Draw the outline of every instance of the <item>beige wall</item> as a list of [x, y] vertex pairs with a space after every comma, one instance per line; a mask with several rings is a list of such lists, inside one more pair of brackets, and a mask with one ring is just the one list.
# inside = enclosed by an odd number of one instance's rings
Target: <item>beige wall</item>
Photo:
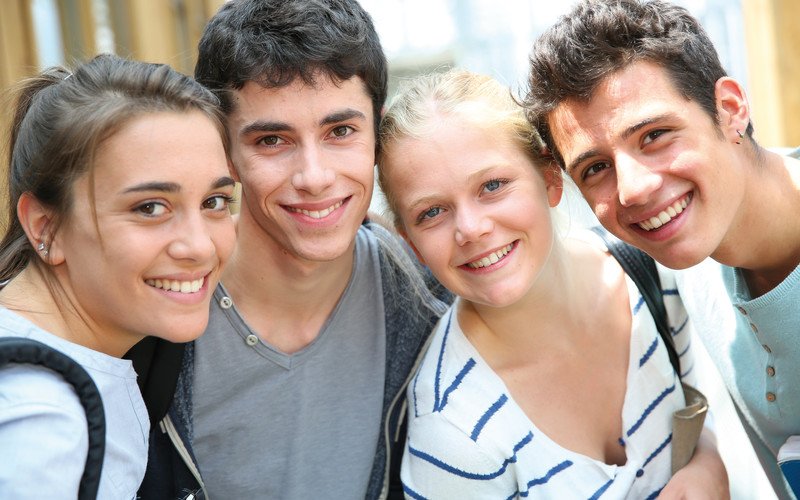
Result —
[[750, 97], [757, 140], [765, 146], [800, 146], [800, 68], [800, 3], [796, 0], [742, 0], [748, 66]]

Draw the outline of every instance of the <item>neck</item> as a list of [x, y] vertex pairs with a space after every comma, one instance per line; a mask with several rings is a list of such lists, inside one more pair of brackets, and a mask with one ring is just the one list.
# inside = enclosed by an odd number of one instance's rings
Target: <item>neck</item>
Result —
[[312, 342], [335, 307], [349, 282], [354, 264], [355, 241], [341, 256], [329, 261], [308, 261], [287, 252], [274, 240], [257, 227], [242, 226], [240, 221], [238, 240], [236, 249], [224, 272], [222, 279], [239, 312], [253, 330], [264, 340], [286, 353], [296, 352]]
[[800, 219], [796, 216], [800, 211], [800, 162], [765, 150], [761, 153], [764, 158], [750, 167], [747, 183], [747, 191], [739, 212], [740, 216], [712, 258], [725, 265], [741, 268], [751, 292], [754, 297], [764, 294], [782, 282], [800, 263]]
[[141, 339], [123, 335], [119, 336], [111, 335], [92, 322], [90, 318], [80, 310], [80, 306], [66, 280], [58, 267], [52, 268], [54, 272], [53, 279], [48, 279], [36, 264], [31, 263], [4, 287], [0, 293], [0, 304], [24, 317], [45, 331], [75, 344], [116, 357], [121, 357]]
[[509, 360], [520, 359], [557, 347], [569, 348], [576, 341], [583, 324], [590, 320], [583, 305], [589, 300], [591, 291], [587, 289], [585, 275], [588, 263], [587, 245], [580, 242], [576, 248], [574, 241], [556, 241], [545, 266], [528, 293], [518, 301], [506, 307], [496, 308], [462, 300], [458, 311], [460, 323], [467, 336], [483, 355], [487, 351], [489, 357], [495, 358], [497, 367], [504, 363], [496, 361], [504, 358]]

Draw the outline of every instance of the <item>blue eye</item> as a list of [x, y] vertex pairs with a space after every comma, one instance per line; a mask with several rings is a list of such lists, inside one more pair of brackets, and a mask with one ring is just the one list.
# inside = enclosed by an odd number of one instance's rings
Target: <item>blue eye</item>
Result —
[[492, 179], [483, 184], [483, 190], [488, 192], [492, 192], [496, 191], [509, 182], [507, 179]]
[[431, 219], [439, 215], [442, 211], [442, 207], [431, 207], [420, 214], [417, 218], [417, 223], [423, 222], [425, 220]]

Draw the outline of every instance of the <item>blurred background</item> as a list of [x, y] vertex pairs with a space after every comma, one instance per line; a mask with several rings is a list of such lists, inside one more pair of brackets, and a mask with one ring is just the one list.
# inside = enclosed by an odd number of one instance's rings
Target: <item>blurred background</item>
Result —
[[[79, 61], [101, 52], [110, 52], [152, 62], [165, 62], [188, 74], [193, 73], [197, 41], [207, 20], [225, 0], [2, 0], [0, 11], [0, 88], [4, 89], [19, 79], [48, 66]], [[454, 65], [489, 74], [516, 88], [524, 82], [528, 51], [534, 38], [573, 3], [568, 0], [361, 0], [364, 7], [372, 14], [390, 60], [392, 81], [424, 71]], [[800, 3], [796, 0], [677, 0], [699, 18], [715, 42], [727, 71], [746, 85], [752, 103], [758, 141], [769, 147], [800, 145], [800, 120], [792, 119], [800, 109], [800, 31], [795, 27], [800, 14]]]
[[[197, 43], [206, 22], [226, 0], [0, 0], [0, 126], [4, 132], [0, 150], [0, 164], [7, 169], [7, 128], [12, 99], [10, 90], [15, 82], [48, 66], [77, 63], [99, 53], [109, 52], [146, 61], [167, 63], [187, 74], [193, 74]], [[399, 80], [421, 73], [457, 66], [493, 76], [517, 92], [524, 91], [528, 56], [533, 39], [570, 7], [575, 0], [360, 0], [375, 22], [390, 63], [390, 98]], [[776, 148], [800, 146], [800, 30], [796, 29], [800, 13], [800, 0], [676, 0], [699, 18], [714, 41], [727, 72], [744, 84], [750, 98], [757, 139], [763, 146]], [[774, 498], [756, 462], [729, 401], [705, 353], [701, 351], [702, 386], [711, 401], [721, 449], [729, 471], [733, 499]], [[581, 224], [591, 224], [593, 219], [578, 196], [568, 194], [565, 212]], [[384, 207], [378, 192], [372, 209], [380, 213]]]

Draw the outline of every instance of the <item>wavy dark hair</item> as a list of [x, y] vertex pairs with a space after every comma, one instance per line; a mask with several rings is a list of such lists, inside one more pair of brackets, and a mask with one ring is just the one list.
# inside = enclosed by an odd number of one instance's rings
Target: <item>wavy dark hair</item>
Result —
[[[726, 75], [712, 42], [698, 21], [686, 9], [661, 0], [583, 0], [541, 35], [534, 44], [530, 57], [530, 69], [527, 93], [523, 101], [527, 116], [559, 163], [563, 166], [563, 159], [554, 144], [548, 126], [549, 115], [563, 100], [574, 99], [588, 101], [599, 84], [608, 76], [638, 61], [652, 62], [664, 68], [678, 91], [686, 98], [699, 104], [714, 123], [719, 123], [716, 107], [715, 85], [718, 79]], [[753, 126], [748, 123], [747, 134], [752, 138]]]

